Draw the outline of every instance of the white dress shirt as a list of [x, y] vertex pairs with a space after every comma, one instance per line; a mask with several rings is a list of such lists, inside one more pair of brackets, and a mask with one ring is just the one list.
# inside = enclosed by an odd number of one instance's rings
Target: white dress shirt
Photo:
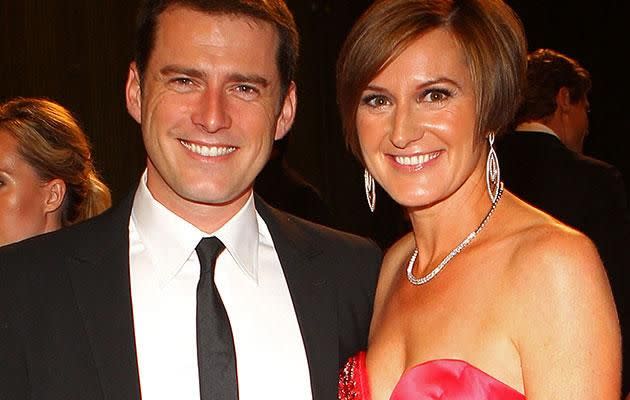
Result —
[[545, 125], [537, 122], [523, 122], [525, 123], [518, 124], [514, 131], [519, 132], [540, 132], [549, 134], [559, 139], [559, 137], [552, 129]]
[[203, 236], [217, 236], [226, 247], [217, 260], [215, 281], [229, 317], [234, 337], [240, 400], [281, 399], [312, 399], [309, 371], [303, 342], [287, 285], [271, 236], [265, 223], [255, 209], [253, 195], [236, 215], [212, 235], [206, 234], [170, 211], [154, 199], [147, 187], [145, 171], [135, 196], [129, 227], [131, 292], [140, 383], [143, 400], [170, 399], [200, 399], [196, 344], [196, 291], [200, 268], [195, 248]]

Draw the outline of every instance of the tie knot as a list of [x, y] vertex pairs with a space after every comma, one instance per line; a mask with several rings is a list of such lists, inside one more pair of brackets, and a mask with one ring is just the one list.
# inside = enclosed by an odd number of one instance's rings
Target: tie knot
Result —
[[216, 237], [204, 237], [199, 243], [196, 248], [197, 253], [200, 261], [201, 266], [201, 270], [204, 271], [211, 267], [212, 271], [218, 256], [225, 247], [221, 240]]

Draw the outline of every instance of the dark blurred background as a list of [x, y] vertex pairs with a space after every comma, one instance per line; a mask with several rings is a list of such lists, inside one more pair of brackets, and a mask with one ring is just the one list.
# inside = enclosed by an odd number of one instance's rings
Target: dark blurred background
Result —
[[[75, 113], [91, 139], [98, 168], [113, 191], [114, 200], [118, 199], [134, 186], [145, 164], [143, 148], [138, 126], [126, 113], [123, 89], [132, 52], [134, 15], [138, 1], [3, 0], [0, 6], [0, 101], [15, 96], [44, 96], [59, 102]], [[362, 169], [346, 149], [342, 138], [334, 95], [334, 64], [339, 47], [352, 22], [371, 2], [366, 0], [288, 0], [302, 34], [302, 52], [298, 77], [299, 103], [297, 120], [286, 142], [286, 162], [318, 189], [330, 213], [329, 225], [372, 237], [386, 247], [408, 228], [398, 209], [379, 189], [375, 215], [370, 214], [365, 202]], [[601, 0], [597, 2], [562, 0], [516, 0], [508, 2], [520, 16], [525, 26], [531, 50], [541, 47], [553, 48], [578, 60], [592, 73], [594, 83], [590, 98], [591, 110], [591, 133], [586, 140], [585, 153], [615, 165], [624, 175], [627, 188], [630, 184], [630, 158], [625, 156], [627, 139], [630, 134], [630, 75], [626, 61], [629, 49], [628, 6], [624, 0]]]

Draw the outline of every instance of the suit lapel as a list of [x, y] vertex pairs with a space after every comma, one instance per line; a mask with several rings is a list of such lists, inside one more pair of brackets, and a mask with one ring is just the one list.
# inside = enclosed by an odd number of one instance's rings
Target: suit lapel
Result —
[[71, 258], [67, 264], [79, 310], [84, 320], [86, 333], [92, 348], [93, 356], [102, 386], [104, 400], [140, 399], [140, 393], [130, 292], [129, 269], [129, 249], [128, 226], [133, 196], [133, 191], [122, 203], [95, 222], [76, 256]]
[[338, 340], [337, 313], [332, 285], [325, 273], [326, 269], [322, 256], [322, 249], [299, 229], [292, 217], [268, 206], [257, 196], [255, 200], [256, 208], [266, 223], [271, 235], [286, 278], [303, 339], [309, 366], [313, 399], [334, 398], [336, 394], [336, 387], [330, 383], [330, 374], [336, 374], [338, 367]]

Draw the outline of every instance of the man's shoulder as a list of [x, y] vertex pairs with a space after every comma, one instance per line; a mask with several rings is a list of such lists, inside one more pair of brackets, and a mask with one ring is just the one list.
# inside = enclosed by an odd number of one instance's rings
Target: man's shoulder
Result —
[[382, 259], [382, 251], [372, 240], [307, 221], [285, 212], [272, 208], [265, 204], [259, 206], [257, 201], [257, 209], [265, 222], [271, 234], [276, 250], [281, 261], [285, 260], [291, 264], [285, 267], [294, 267], [296, 263], [317, 268], [317, 273], [326, 276], [339, 287], [347, 288], [349, 293], [355, 293], [365, 289], [372, 297]]
[[585, 168], [592, 171], [598, 175], [603, 176], [610, 177], [621, 178], [621, 174], [619, 170], [614, 166], [604, 161], [588, 156], [578, 154], [575, 159]]
[[362, 260], [375, 260], [379, 264], [382, 257], [382, 251], [375, 242], [370, 239], [305, 220], [286, 212], [273, 208], [257, 198], [256, 202], [258, 211], [268, 227], [275, 243], [282, 242], [281, 246], [288, 244], [292, 246], [297, 246], [310, 252], [316, 252], [343, 257], [349, 257]]
[[[500, 138], [498, 142], [498, 148], [500, 160], [509, 163], [520, 157], [530, 160], [536, 160], [547, 168], [550, 164], [556, 167], [553, 171], [571, 171], [583, 179], [585, 174], [595, 177], [621, 177], [620, 172], [613, 166], [598, 159], [580, 154], [569, 149], [557, 138], [543, 132], [511, 132]], [[522, 168], [519, 159], [518, 168]]]
[[594, 201], [599, 204], [609, 205], [614, 204], [624, 209], [627, 209], [626, 189], [623, 176], [619, 170], [614, 166], [598, 159], [581, 155], [580, 160], [580, 177], [587, 185], [589, 189], [594, 195]]

